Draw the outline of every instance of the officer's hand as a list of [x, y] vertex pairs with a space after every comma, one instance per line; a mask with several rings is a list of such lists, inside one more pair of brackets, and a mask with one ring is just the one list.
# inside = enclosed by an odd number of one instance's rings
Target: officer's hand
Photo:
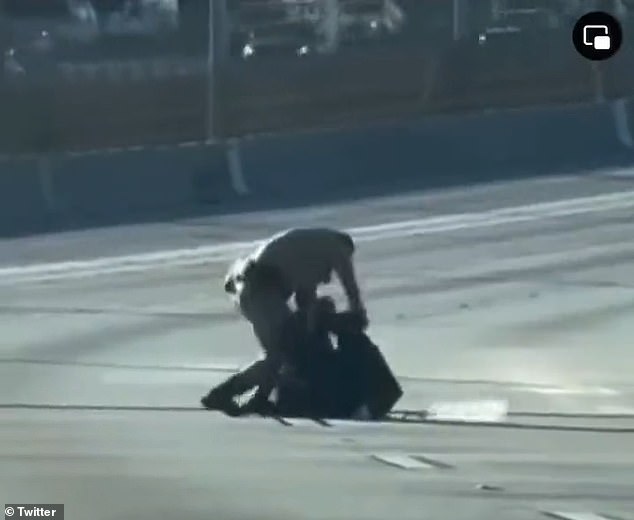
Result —
[[224, 289], [225, 293], [230, 294], [234, 294], [236, 293], [236, 289], [235, 282], [233, 278], [227, 278], [224, 283]]
[[363, 306], [359, 311], [359, 315], [361, 322], [361, 327], [364, 331], [368, 328], [369, 324], [369, 320], [368, 318], [366, 309]]
[[369, 322], [366, 309], [362, 306], [358, 306], [358, 307], [351, 309], [351, 313], [354, 318], [355, 325], [358, 326], [361, 331], [365, 331], [369, 326]]

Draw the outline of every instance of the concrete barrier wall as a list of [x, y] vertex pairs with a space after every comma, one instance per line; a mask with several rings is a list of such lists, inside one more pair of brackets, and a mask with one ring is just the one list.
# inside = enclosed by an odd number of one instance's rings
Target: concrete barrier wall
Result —
[[233, 192], [225, 174], [225, 158], [218, 147], [193, 146], [179, 148], [114, 152], [106, 155], [99, 154], [79, 156], [51, 161], [56, 197], [63, 211], [101, 215], [175, 207], [190, 204], [203, 204], [224, 199]]
[[36, 161], [20, 160], [0, 161], [0, 233], [10, 232], [15, 229], [17, 233], [23, 230], [38, 229], [46, 225], [48, 215], [44, 189], [40, 180], [37, 169], [34, 165]]
[[[342, 134], [333, 132], [316, 135], [299, 135], [282, 138], [256, 139], [242, 145], [243, 168], [249, 190], [257, 198], [281, 201], [288, 198], [289, 193], [300, 199], [330, 196], [364, 190], [396, 191], [415, 187], [434, 187], [550, 174], [626, 164], [634, 157], [627, 145], [627, 136], [634, 112], [628, 116], [621, 106], [611, 104], [469, 115], [435, 117], [414, 123], [361, 130]], [[618, 117], [626, 124], [617, 126]]]
[[258, 207], [285, 206], [365, 195], [586, 170], [604, 167], [634, 164], [632, 134], [634, 111], [629, 102], [607, 104], [431, 118], [411, 123], [337, 132], [253, 138], [225, 146], [184, 146], [151, 150], [133, 150], [0, 163], [0, 233], [9, 234], [65, 227], [140, 221], [152, 217], [161, 218]]
[[220, 202], [231, 202], [235, 192], [227, 172], [226, 157], [222, 147], [197, 145], [147, 150], [119, 150], [79, 155], [42, 157], [38, 159], [0, 162], [0, 233], [9, 234], [29, 231], [113, 224], [143, 220], [149, 216], [170, 215], [175, 211], [188, 212], [195, 211], [202, 212]]

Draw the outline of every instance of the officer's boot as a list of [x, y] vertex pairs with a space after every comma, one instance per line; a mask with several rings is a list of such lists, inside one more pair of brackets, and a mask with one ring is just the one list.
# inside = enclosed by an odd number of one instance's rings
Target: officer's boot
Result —
[[220, 410], [232, 416], [240, 415], [244, 413], [234, 399], [237, 396], [241, 395], [255, 387], [258, 383], [264, 364], [263, 360], [259, 360], [234, 375], [210, 390], [208, 394], [201, 399], [201, 404], [206, 408], [212, 410]]

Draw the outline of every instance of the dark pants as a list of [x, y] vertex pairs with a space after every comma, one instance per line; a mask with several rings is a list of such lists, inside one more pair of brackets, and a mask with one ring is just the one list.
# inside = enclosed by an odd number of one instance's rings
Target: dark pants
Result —
[[[329, 363], [333, 348], [327, 330], [317, 325], [317, 329], [311, 329], [308, 325], [308, 321], [305, 310], [298, 310], [291, 314], [276, 336], [278, 341], [277, 348], [265, 350], [264, 356], [233, 375], [210, 391], [214, 402], [227, 403], [227, 406], [233, 406], [231, 402], [235, 397], [243, 394], [257, 387], [257, 391], [251, 402], [254, 407], [267, 406], [271, 391], [278, 386], [283, 365], [288, 368], [302, 379], [307, 381], [313, 389], [320, 386], [312, 380], [311, 374], [324, 374], [324, 369], [319, 366]], [[334, 303], [322, 306], [327, 309], [334, 308]], [[319, 323], [319, 317], [315, 317]]]
[[[270, 394], [277, 384], [280, 371], [284, 363], [288, 361], [290, 355], [297, 348], [296, 325], [293, 314], [289, 313], [286, 323], [264, 323], [258, 322], [259, 327], [254, 324], [254, 332], [260, 341], [263, 351], [263, 356], [227, 379], [210, 391], [208, 395], [214, 403], [225, 404], [229, 407], [233, 407], [232, 403], [234, 398], [257, 387], [256, 393], [251, 402], [252, 406], [256, 408], [267, 405]], [[268, 335], [261, 338], [262, 332]], [[258, 316], [262, 316], [261, 312]]]

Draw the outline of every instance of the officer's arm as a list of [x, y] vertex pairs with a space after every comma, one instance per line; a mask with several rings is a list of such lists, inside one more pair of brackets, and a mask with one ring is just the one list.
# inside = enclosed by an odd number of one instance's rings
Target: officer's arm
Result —
[[340, 259], [334, 269], [341, 283], [347, 298], [351, 310], [364, 310], [363, 302], [361, 298], [360, 289], [356, 277], [352, 260], [352, 256], [345, 256]]

